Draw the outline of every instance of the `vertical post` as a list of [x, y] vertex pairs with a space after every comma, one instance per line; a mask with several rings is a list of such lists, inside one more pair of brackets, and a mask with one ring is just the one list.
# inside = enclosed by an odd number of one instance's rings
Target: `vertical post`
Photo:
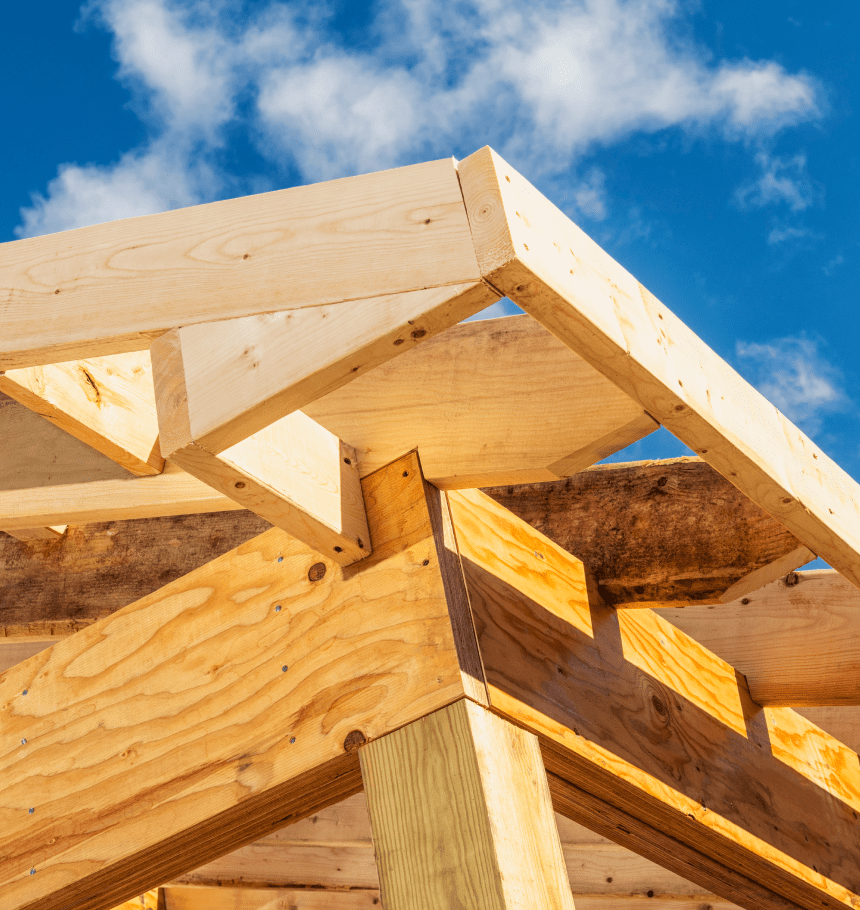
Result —
[[571, 910], [574, 906], [537, 738], [465, 698], [360, 748], [361, 769], [367, 797], [383, 901], [386, 910]]

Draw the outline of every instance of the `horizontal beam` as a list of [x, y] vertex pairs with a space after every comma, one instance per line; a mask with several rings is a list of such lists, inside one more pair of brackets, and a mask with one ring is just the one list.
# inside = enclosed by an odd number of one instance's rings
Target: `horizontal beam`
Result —
[[[433, 288], [362, 300], [360, 307], [323, 306], [180, 327], [154, 342], [151, 351], [157, 375], [162, 452], [169, 456], [191, 444], [217, 455], [278, 420], [406, 352], [496, 301], [499, 297], [482, 282]], [[393, 457], [397, 457], [409, 447], [400, 447]]]
[[[313, 890], [331, 894], [346, 891], [378, 890], [379, 883], [365, 795], [360, 793], [185, 875], [168, 885], [169, 894], [184, 886], [194, 886], [201, 905], [227, 888], [245, 891], [266, 888]], [[628, 899], [634, 901], [671, 902], [697, 910], [702, 906], [722, 903], [718, 897], [560, 815], [555, 817], [567, 872], [577, 910], [582, 902], [596, 908], [599, 902]]]
[[601, 465], [560, 482], [485, 489], [494, 499], [584, 562], [592, 572], [604, 601], [619, 606], [683, 606], [693, 603], [718, 603], [739, 586], [761, 587], [814, 558], [786, 529], [701, 459], [693, 457], [650, 462]]
[[857, 643], [860, 638], [860, 595], [855, 587], [832, 569], [791, 574], [716, 610], [700, 607], [661, 611], [667, 620], [693, 638], [700, 641], [746, 676], [752, 698], [761, 705], [816, 706], [860, 706], [860, 673], [856, 653]]
[[527, 315], [460, 324], [304, 407], [304, 412], [356, 448], [361, 475], [373, 472], [413, 446], [419, 449], [426, 479], [443, 490], [494, 484], [548, 481], [571, 474], [599, 461], [657, 429], [657, 424], [633, 401]]
[[638, 282], [491, 149], [485, 147], [460, 163], [458, 167], [482, 276], [633, 398], [651, 415], [796, 536], [800, 542], [846, 576], [855, 586], [860, 584], [860, 486]]
[[581, 562], [477, 490], [447, 493], [464, 570], [493, 710], [539, 735], [556, 809], [728, 900], [746, 908], [801, 906], [810, 909], [860, 907], [860, 842], [856, 820], [860, 807], [860, 764], [856, 754], [788, 708], [761, 708], [750, 699], [745, 683], [733, 668], [649, 610], [615, 610], [601, 604]]
[[158, 442], [158, 426], [149, 353], [142, 351], [107, 357], [12, 370], [0, 374], [0, 393], [4, 393], [136, 475], [147, 476], [160, 473], [164, 466]]
[[12, 537], [22, 541], [39, 540], [55, 540], [63, 536], [67, 529], [67, 525], [52, 525], [54, 526], [23, 528], [0, 528], [0, 530]]
[[371, 557], [346, 570], [275, 528], [6, 672], [0, 680], [0, 709], [3, 713], [0, 768], [4, 783], [0, 806], [0, 903], [10, 910], [103, 910], [360, 789], [356, 743], [377, 737], [463, 697], [485, 698], [474, 641], [449, 610], [466, 606], [456, 555], [446, 550], [439, 503], [426, 492], [414, 454], [363, 481], [376, 548]]
[[0, 370], [147, 349], [154, 338], [177, 326], [348, 301], [347, 308], [361, 310], [361, 299], [413, 290], [480, 281], [480, 276], [457, 175], [451, 158], [368, 175], [207, 204], [0, 245], [0, 306], [3, 310], [3, 334], [0, 343]]

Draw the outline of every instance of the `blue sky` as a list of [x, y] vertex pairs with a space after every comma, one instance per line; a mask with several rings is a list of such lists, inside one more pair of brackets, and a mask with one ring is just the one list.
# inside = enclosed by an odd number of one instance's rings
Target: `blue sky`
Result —
[[[143, 0], [48, 1], [6, 5], [3, 34], [2, 240], [445, 156], [464, 157], [485, 143], [493, 145], [856, 477], [860, 477], [858, 330], [860, 247], [858, 131], [860, 4], [854, 0], [761, 2], [656, 0], [479, 0], [445, 3], [411, 0], [318, 3]], [[624, 457], [659, 457], [685, 451], [669, 438], [656, 436]]]

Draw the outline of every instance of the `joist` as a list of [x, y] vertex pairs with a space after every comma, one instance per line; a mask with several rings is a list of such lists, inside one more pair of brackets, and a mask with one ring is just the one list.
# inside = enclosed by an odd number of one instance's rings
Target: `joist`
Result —
[[[278, 889], [280, 899], [311, 890], [336, 896], [346, 891], [378, 894], [379, 881], [365, 796], [362, 792], [189, 873], [168, 884], [166, 890], [171, 897], [180, 889], [189, 906], [203, 910], [225, 893], [252, 892], [245, 900], [263, 900], [263, 894]], [[717, 896], [556, 813], [555, 821], [575, 906], [597, 909], [607, 902], [625, 900], [681, 910], [700, 910], [702, 905], [724, 904]]]
[[154, 339], [172, 328], [204, 322], [346, 302], [347, 308], [360, 310], [363, 299], [428, 288], [477, 282], [481, 280], [454, 161], [446, 159], [374, 174], [213, 203], [0, 245], [0, 307], [3, 313], [0, 368], [4, 370], [148, 349]]
[[0, 374], [0, 392], [12, 398], [138, 476], [147, 476], [160, 473], [164, 466], [158, 442], [158, 428], [149, 352], [143, 351], [107, 357], [12, 370]]
[[346, 570], [275, 528], [6, 672], [0, 679], [2, 795], [0, 799], [0, 903], [10, 910], [103, 910], [281, 826], [360, 790], [356, 746], [464, 697], [486, 698], [468, 616], [451, 616], [467, 607], [455, 554], [445, 547], [441, 505], [424, 483], [414, 454], [363, 481], [375, 542], [374, 555]]
[[379, 876], [382, 901], [387, 910], [446, 910], [457, 907], [473, 907], [485, 910], [526, 910], [537, 906], [549, 910], [575, 910], [570, 890], [537, 738], [465, 698], [367, 744], [359, 751]]
[[[499, 296], [480, 281], [366, 299], [349, 307], [337, 304], [182, 326], [155, 341], [150, 350], [158, 376], [162, 452], [170, 456], [191, 445], [212, 454], [221, 453], [285, 416], [352, 381], [393, 358], [399, 358], [413, 348], [495, 302]], [[400, 447], [392, 457], [397, 457], [410, 447]]]
[[667, 620], [693, 638], [700, 641], [745, 675], [753, 699], [761, 705], [817, 706], [860, 706], [860, 670], [856, 653], [860, 632], [860, 597], [855, 587], [832, 569], [794, 573], [717, 609], [700, 606], [660, 611]]
[[788, 529], [807, 547], [860, 586], [860, 486], [625, 270], [491, 149], [483, 148], [457, 165], [482, 276], [637, 401], [646, 411]]
[[856, 822], [860, 806], [860, 765], [856, 754], [788, 708], [761, 708], [752, 701], [742, 677], [729, 665], [649, 610], [616, 610], [602, 604], [583, 564], [478, 490], [447, 493], [471, 604], [492, 709], [539, 735], [556, 810], [742, 907], [860, 907], [860, 836]]
[[687, 457], [649, 462], [600, 465], [559, 482], [487, 488], [485, 492], [569, 552], [581, 559], [593, 574], [603, 600], [619, 607], [656, 607], [732, 601], [783, 576], [815, 558], [791, 533], [698, 457]]
[[632, 400], [527, 315], [465, 323], [452, 328], [303, 408], [306, 414], [355, 447], [362, 476], [372, 472], [410, 448], [418, 447], [426, 478], [442, 490], [498, 484], [542, 482], [564, 477], [598, 462], [657, 429], [657, 424]]

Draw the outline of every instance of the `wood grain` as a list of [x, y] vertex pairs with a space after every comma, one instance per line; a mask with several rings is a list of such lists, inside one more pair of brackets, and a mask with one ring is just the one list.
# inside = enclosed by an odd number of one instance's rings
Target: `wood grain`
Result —
[[[168, 405], [183, 412], [175, 416], [161, 404], [162, 450], [170, 453], [193, 442], [216, 455], [270, 424], [411, 349], [496, 301], [499, 297], [482, 282], [413, 291], [363, 300], [360, 307], [346, 308], [339, 304], [180, 327], [152, 344], [152, 358], [157, 362], [165, 351], [167, 368], [178, 374], [161, 383], [181, 389], [181, 394], [172, 395]], [[391, 457], [397, 457], [412, 447], [402, 445]]]
[[5, 533], [12, 537], [22, 541], [41, 540], [54, 540], [62, 537], [67, 529], [67, 525], [52, 525], [54, 526], [25, 528], [0, 528]]
[[[809, 561], [793, 535], [698, 457], [648, 462], [601, 465], [554, 483], [485, 488], [487, 494], [585, 563], [592, 572], [605, 602], [625, 606], [671, 604], [718, 603], [725, 592], [757, 573], [761, 586]], [[781, 561], [786, 554], [793, 557], [787, 568]]]
[[[0, 902], [11, 910], [59, 910], [73, 903], [77, 910], [103, 910], [360, 789], [357, 756], [349, 745], [359, 733], [369, 741], [462, 697], [464, 686], [417, 457], [411, 455], [363, 481], [377, 547], [370, 558], [345, 570], [275, 528], [7, 671], [0, 679], [0, 769], [4, 782], [0, 805]], [[326, 574], [309, 570], [321, 562]]]
[[451, 158], [373, 174], [223, 201], [0, 245], [0, 309], [3, 313], [0, 370], [147, 349], [154, 338], [174, 327], [229, 318], [350, 301], [348, 308], [361, 310], [361, 298], [481, 280], [460, 188]]
[[536, 738], [464, 699], [362, 747], [359, 751], [378, 867], [382, 899], [387, 910], [447, 910], [452, 907], [517, 910], [535, 907], [574, 909]]
[[149, 352], [141, 351], [103, 358], [96, 358], [0, 372], [0, 391], [52, 422], [56, 426], [100, 452], [135, 475], [146, 476], [160, 473], [164, 466], [158, 442], [158, 426]]
[[854, 582], [860, 585], [860, 486], [638, 282], [491, 149], [485, 147], [460, 163], [458, 168], [482, 274], [491, 285], [509, 297], [634, 399], [651, 415], [796, 536], [800, 542]]
[[417, 446], [426, 478], [443, 490], [492, 484], [548, 481], [577, 472], [643, 437], [658, 426], [635, 403], [528, 316], [517, 316], [466, 323], [452, 328], [303, 408], [307, 414], [356, 448], [362, 475], [374, 471], [402, 452]]
[[831, 569], [794, 573], [730, 603], [714, 608], [699, 606], [660, 612], [667, 620], [693, 638], [699, 640], [745, 675], [753, 698], [761, 705], [816, 706], [860, 705], [860, 663], [855, 652], [860, 635], [860, 596], [854, 586]]
[[[555, 798], [555, 808], [609, 836], [741, 907], [785, 907], [787, 902], [806, 908], [860, 906], [860, 845], [854, 806], [855, 777], [829, 765], [831, 756], [846, 754], [820, 730], [799, 736], [791, 763], [775, 744], [799, 735], [792, 713], [765, 716], [733, 669], [649, 610], [616, 611], [593, 600], [582, 564], [479, 491], [448, 493], [493, 709], [540, 735], [546, 768], [559, 779], [553, 786], [567, 798]], [[622, 819], [600, 829], [599, 817], [619, 811]], [[566, 572], [556, 565], [566, 559]]]

